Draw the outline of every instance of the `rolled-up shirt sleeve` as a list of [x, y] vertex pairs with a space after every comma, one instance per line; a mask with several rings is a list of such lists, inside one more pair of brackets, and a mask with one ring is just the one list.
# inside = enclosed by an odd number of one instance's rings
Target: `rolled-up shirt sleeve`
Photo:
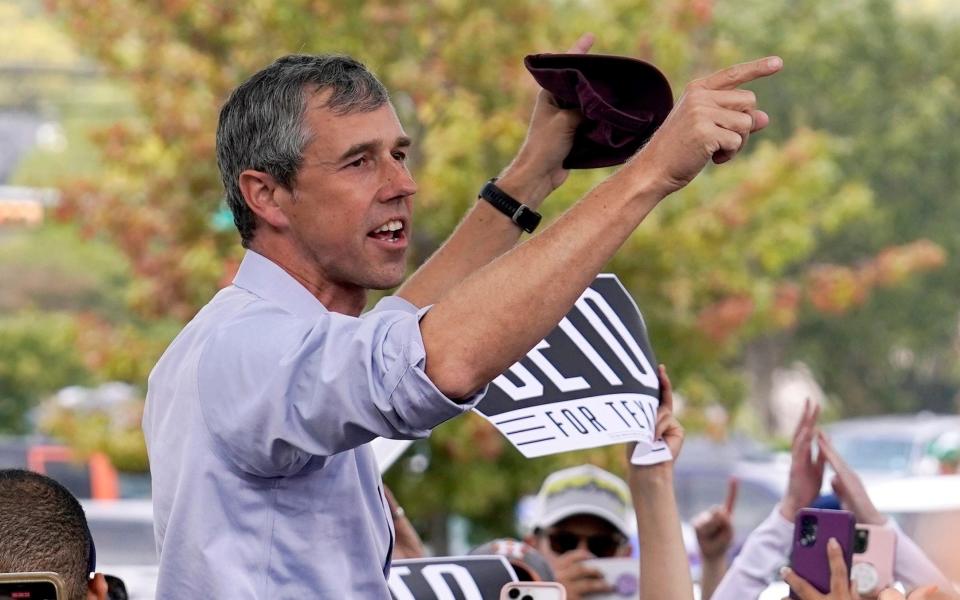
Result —
[[205, 346], [199, 362], [198, 383], [201, 411], [209, 433], [234, 464], [251, 474], [269, 477], [297, 473], [310, 458], [330, 456], [379, 438], [425, 438], [433, 427], [475, 406], [483, 392], [455, 402], [439, 391], [424, 372], [426, 357], [418, 320], [429, 308], [419, 310], [402, 299], [388, 296], [375, 309], [359, 318], [327, 311], [311, 321], [291, 315], [267, 303], [254, 302], [236, 317], [221, 325]]

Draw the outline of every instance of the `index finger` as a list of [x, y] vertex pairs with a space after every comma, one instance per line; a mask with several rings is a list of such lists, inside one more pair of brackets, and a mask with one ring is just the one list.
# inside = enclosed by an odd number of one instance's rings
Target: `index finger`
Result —
[[737, 496], [738, 486], [738, 480], [734, 477], [730, 477], [728, 481], [727, 495], [724, 506], [725, 512], [729, 515], [731, 515], [733, 511]]
[[774, 74], [781, 70], [783, 62], [779, 56], [772, 56], [761, 59], [735, 65], [719, 71], [707, 77], [699, 82], [702, 87], [715, 90], [729, 90], [762, 77], [766, 77]]

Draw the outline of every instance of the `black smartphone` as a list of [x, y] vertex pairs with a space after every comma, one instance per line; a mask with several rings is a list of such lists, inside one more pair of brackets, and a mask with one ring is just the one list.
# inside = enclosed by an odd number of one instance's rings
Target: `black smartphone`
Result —
[[65, 588], [62, 580], [57, 574], [49, 572], [34, 572], [32, 573], [22, 573], [0, 574], [0, 600], [66, 600]]

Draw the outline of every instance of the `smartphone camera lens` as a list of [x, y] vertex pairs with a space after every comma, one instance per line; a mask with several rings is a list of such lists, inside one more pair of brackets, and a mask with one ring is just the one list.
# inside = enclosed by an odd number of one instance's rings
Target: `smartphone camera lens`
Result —
[[859, 554], [865, 553], [868, 547], [869, 531], [865, 529], [861, 529], [857, 528], [856, 533], [853, 552]]
[[511, 599], [515, 599], [519, 597], [521, 593], [518, 589], [514, 588], [509, 590], [508, 595]]
[[802, 547], [810, 547], [815, 544], [817, 537], [817, 520], [815, 516], [808, 515], [801, 518], [800, 529], [800, 538], [799, 542]]

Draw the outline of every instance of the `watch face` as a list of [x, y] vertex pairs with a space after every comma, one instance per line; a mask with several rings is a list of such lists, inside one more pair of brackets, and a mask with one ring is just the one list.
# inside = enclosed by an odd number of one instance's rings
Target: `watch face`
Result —
[[877, 585], [879, 577], [878, 573], [875, 567], [869, 563], [861, 562], [854, 564], [851, 570], [851, 579], [856, 583], [856, 587], [859, 594], [867, 594], [873, 592]]

